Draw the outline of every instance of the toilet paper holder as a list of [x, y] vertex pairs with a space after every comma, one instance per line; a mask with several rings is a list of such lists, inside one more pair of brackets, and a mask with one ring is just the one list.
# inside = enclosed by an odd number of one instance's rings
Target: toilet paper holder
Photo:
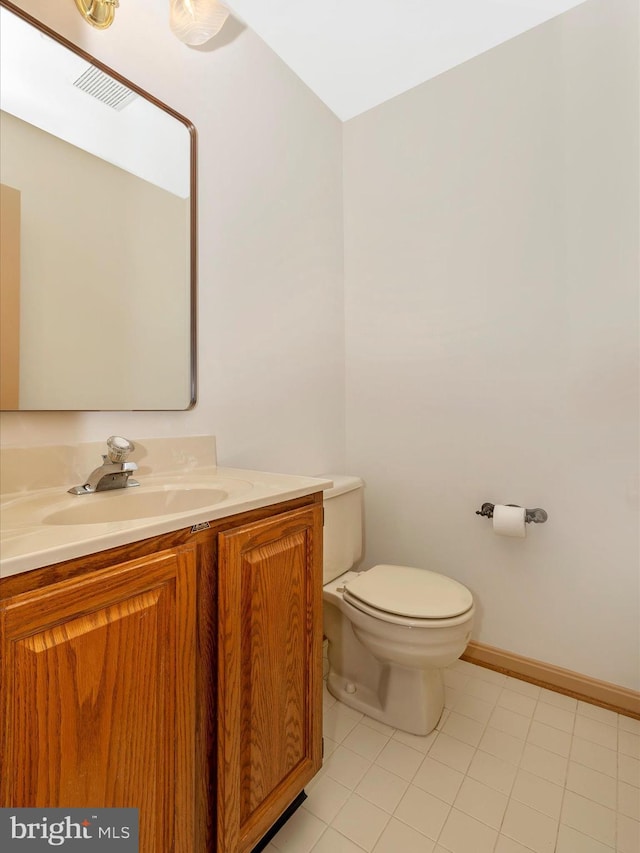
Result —
[[[548, 518], [548, 513], [542, 508], [525, 509], [525, 523], [542, 523], [546, 522]], [[486, 502], [482, 504], [480, 511], [478, 509], [475, 514], [489, 518], [493, 518], [493, 515], [495, 504]], [[516, 507], [520, 505], [511, 504], [507, 504], [507, 506]]]

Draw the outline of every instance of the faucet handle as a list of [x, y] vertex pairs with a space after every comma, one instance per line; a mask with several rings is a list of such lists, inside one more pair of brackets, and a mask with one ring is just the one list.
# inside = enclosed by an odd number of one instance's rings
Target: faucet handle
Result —
[[108, 455], [109, 460], [113, 463], [120, 463], [125, 461], [131, 452], [136, 448], [132, 441], [120, 436], [110, 436], [107, 441]]

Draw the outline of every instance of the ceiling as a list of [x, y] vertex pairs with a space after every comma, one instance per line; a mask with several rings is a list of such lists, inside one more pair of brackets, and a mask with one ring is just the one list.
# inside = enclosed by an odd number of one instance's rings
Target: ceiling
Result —
[[222, 0], [235, 16], [256, 32], [341, 120], [345, 121], [402, 93], [449, 69], [578, 5], [586, 0]]

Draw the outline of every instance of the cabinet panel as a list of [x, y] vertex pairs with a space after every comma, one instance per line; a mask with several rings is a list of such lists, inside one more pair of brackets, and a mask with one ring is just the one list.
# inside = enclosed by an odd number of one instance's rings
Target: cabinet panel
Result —
[[231, 853], [249, 851], [318, 770], [321, 764], [322, 596], [321, 553], [322, 529], [321, 508], [316, 506], [219, 534], [219, 666], [218, 681], [219, 723], [218, 746], [218, 850]]
[[162, 553], [13, 597], [5, 602], [1, 610], [4, 746], [0, 799], [4, 806], [126, 806], [139, 808], [141, 848], [146, 853], [193, 852], [195, 694], [195, 556], [190, 550]]

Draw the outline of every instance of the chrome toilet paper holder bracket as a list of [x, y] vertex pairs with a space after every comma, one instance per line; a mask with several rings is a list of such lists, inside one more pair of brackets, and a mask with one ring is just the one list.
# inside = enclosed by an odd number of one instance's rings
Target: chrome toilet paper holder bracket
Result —
[[[547, 521], [548, 517], [548, 513], [542, 508], [525, 509], [525, 523], [543, 523]], [[495, 504], [486, 502], [482, 504], [481, 509], [476, 511], [475, 514], [489, 518], [493, 518]], [[506, 504], [506, 506], [518, 507], [520, 505], [512, 504]]]

